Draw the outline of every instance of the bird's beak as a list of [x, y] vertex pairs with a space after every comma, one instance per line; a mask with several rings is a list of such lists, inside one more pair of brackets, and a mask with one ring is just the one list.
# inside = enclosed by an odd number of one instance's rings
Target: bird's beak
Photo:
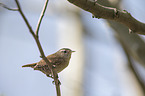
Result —
[[77, 51], [72, 51], [72, 53], [75, 52]]

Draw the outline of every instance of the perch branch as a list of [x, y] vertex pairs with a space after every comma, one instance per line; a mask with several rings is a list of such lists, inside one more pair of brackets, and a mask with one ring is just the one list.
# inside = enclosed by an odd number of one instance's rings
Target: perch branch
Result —
[[[53, 69], [50, 63], [46, 57], [44, 53], [41, 45], [37, 35], [35, 35], [35, 34], [27, 19], [24, 14], [22, 10], [18, 1], [19, 0], [15, 0], [16, 4], [18, 8], [18, 10], [25, 22], [28, 28], [30, 33], [31, 33], [35, 40], [40, 52], [42, 59], [47, 63], [49, 68], [51, 71], [51, 73], [53, 77], [55, 84], [56, 88], [57, 96], [61, 96], [60, 89], [60, 83], [58, 79], [58, 75]], [[38, 22], [39, 25], [38, 26], [39, 28], [42, 20], [38, 20], [40, 21], [40, 23]], [[47, 7], [47, 4], [44, 5]], [[42, 18], [41, 16], [40, 18]], [[37, 29], [39, 29], [38, 27]], [[45, 11], [44, 12], [45, 14]]]
[[140, 34], [145, 35], [145, 23], [143, 23], [137, 20], [133, 17], [132, 16], [131, 14], [124, 10], [124, 11], [117, 10], [116, 8], [106, 7], [102, 5], [98, 4], [96, 0], [67, 0], [71, 3], [72, 3], [77, 6], [83, 9], [84, 10], [89, 12], [93, 14], [93, 17], [98, 18], [102, 18], [104, 19], [116, 21], [121, 23], [127, 26], [128, 28], [129, 26], [130, 32], [135, 33], [136, 33]]

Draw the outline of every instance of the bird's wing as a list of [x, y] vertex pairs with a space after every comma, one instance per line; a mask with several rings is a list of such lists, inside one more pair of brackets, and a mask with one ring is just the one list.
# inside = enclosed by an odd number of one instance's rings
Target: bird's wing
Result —
[[[52, 55], [49, 55], [46, 57], [51, 64], [54, 65], [59, 65], [64, 62], [64, 59], [60, 57], [55, 54], [50, 54]], [[37, 65], [42, 66], [43, 66], [47, 65], [43, 59], [39, 61]]]
[[64, 63], [64, 59], [62, 58], [54, 58], [49, 60], [51, 64], [56, 65], [58, 65], [62, 63], [63, 61]]

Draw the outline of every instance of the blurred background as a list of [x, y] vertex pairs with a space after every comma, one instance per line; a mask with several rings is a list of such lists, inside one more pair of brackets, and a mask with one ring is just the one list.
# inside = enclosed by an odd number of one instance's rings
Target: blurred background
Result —
[[[59, 78], [61, 82], [61, 88], [62, 96], [145, 96], [145, 53], [145, 49], [144, 36], [140, 36], [135, 34], [129, 34], [127, 27], [118, 23], [107, 20], [101, 19], [92, 18], [92, 14], [82, 10], [70, 3], [66, 0], [50, 0], [48, 6], [47, 11], [41, 25], [40, 30], [39, 36], [45, 55], [48, 55], [54, 53], [61, 48], [69, 48], [76, 51], [72, 56], [69, 66], [60, 73], [59, 74]], [[25, 23], [19, 13], [15, 11], [9, 11], [1, 7], [0, 8], [0, 75], [0, 96], [56, 96], [55, 89], [55, 85], [52, 84], [52, 79], [47, 77], [42, 73], [34, 70], [30, 68], [21, 68], [22, 65], [40, 61], [41, 60], [39, 51], [36, 44], [27, 27]], [[132, 14], [136, 19], [142, 22], [145, 22], [145, 12], [144, 8], [145, 2], [144, 0], [98, 0], [97, 2], [103, 5], [117, 8], [121, 10], [126, 10]], [[45, 0], [19, 0], [24, 13], [35, 31], [37, 23]], [[0, 0], [0, 2], [5, 4], [11, 8], [16, 8], [15, 0]]]

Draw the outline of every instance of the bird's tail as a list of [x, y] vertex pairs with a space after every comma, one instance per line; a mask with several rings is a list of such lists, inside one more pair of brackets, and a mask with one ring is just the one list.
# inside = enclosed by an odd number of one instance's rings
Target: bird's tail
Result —
[[34, 68], [35, 67], [37, 63], [33, 63], [31, 64], [24, 65], [21, 67], [29, 67]]

